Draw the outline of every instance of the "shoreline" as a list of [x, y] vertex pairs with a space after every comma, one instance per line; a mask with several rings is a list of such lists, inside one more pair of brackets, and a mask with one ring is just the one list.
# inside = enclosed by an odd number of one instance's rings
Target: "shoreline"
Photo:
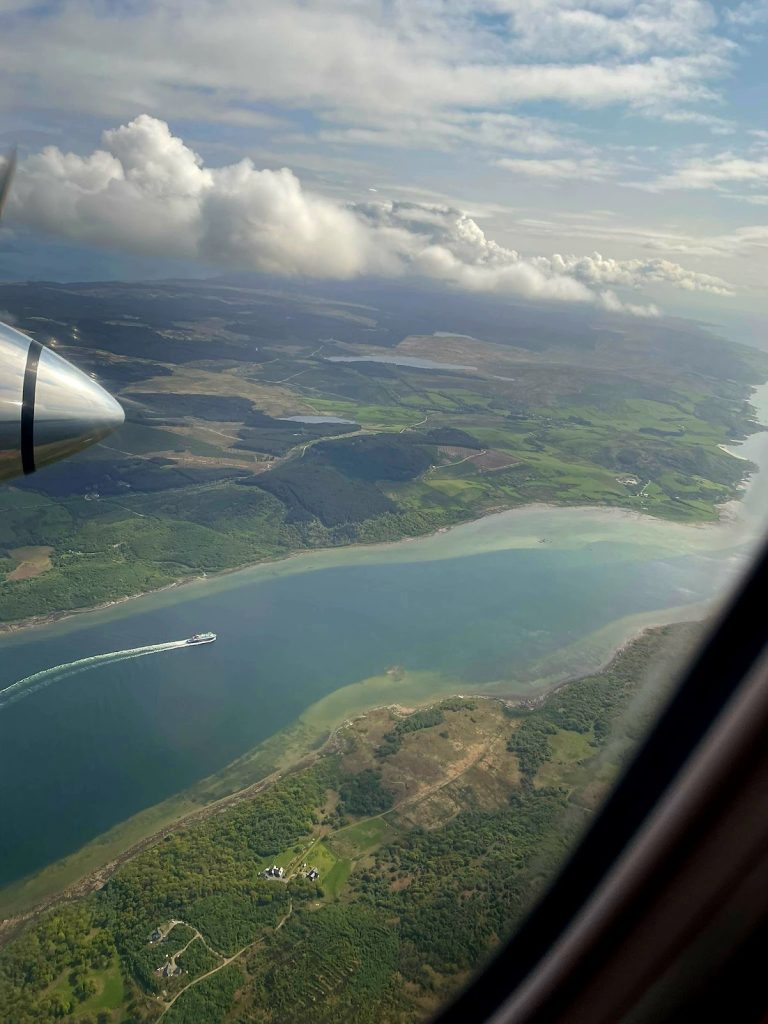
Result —
[[717, 446], [719, 450], [720, 450], [734, 458], [738, 459], [740, 461], [748, 462], [750, 461], [748, 457], [740, 455], [735, 452], [731, 451], [729, 447], [725, 444], [718, 444]]
[[375, 542], [358, 541], [345, 544], [299, 549], [277, 556], [175, 580], [162, 586], [86, 607], [61, 610], [6, 623], [0, 622], [0, 640], [26, 631], [49, 626], [78, 617], [118, 607], [126, 603], [195, 584], [202, 584], [271, 564], [283, 564], [298, 558], [343, 551], [384, 549], [388, 547], [446, 535], [458, 529], [480, 523], [495, 516], [518, 512], [568, 510], [577, 511], [601, 512], [614, 516], [656, 523], [667, 523], [695, 530], [730, 524], [738, 519], [738, 510], [748, 489], [748, 480], [747, 487], [740, 497], [733, 497], [715, 506], [717, 518], [711, 522], [680, 522], [651, 515], [647, 512], [621, 506], [602, 504], [573, 504], [536, 501], [507, 508], [492, 508], [480, 515], [446, 526], [440, 526], [421, 534], [409, 534], [394, 540]]
[[[482, 514], [450, 525], [437, 527], [422, 534], [406, 535], [396, 540], [369, 543], [359, 541], [348, 544], [293, 550], [283, 555], [175, 580], [162, 586], [80, 608], [67, 609], [29, 617], [8, 623], [0, 622], [0, 639], [33, 629], [46, 627], [79, 616], [114, 608], [124, 603], [196, 583], [219, 579], [235, 573], [244, 572], [263, 565], [283, 563], [298, 556], [346, 550], [382, 548], [390, 545], [431, 538], [503, 513], [520, 511], [564, 509], [599, 511], [655, 522], [669, 522], [694, 529], [712, 525], [735, 524], [755, 479], [763, 469], [758, 465], [756, 472], [746, 474], [732, 496], [714, 506], [716, 518], [710, 523], [667, 520], [647, 512], [618, 505], [609, 505], [597, 502], [593, 504], [575, 504], [535, 501], [511, 507], [486, 509]], [[753, 411], [753, 416], [745, 427], [753, 428], [741, 438], [716, 445], [718, 449], [742, 461], [750, 462], [754, 460], [731, 451], [727, 445], [741, 446], [760, 434], [768, 432], [768, 423], [763, 423], [760, 419], [768, 419], [768, 409], [763, 410], [753, 402], [761, 387], [768, 392], [768, 382], [749, 385], [747, 401]]]
[[[191, 583], [202, 582], [209, 576], [189, 577], [166, 584], [160, 587], [135, 594], [131, 594], [92, 606], [52, 612], [45, 615], [33, 616], [8, 623], [0, 623], [0, 640], [4, 637], [34, 629], [52, 625], [73, 618], [109, 609], [140, 598], [169, 591]], [[225, 573], [240, 571], [251, 566], [243, 566], [236, 569], [223, 570], [209, 575], [216, 577]]]

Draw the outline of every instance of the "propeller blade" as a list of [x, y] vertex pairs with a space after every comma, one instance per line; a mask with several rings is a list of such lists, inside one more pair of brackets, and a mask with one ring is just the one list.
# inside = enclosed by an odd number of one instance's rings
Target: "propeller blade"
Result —
[[0, 218], [9, 193], [11, 184], [16, 167], [17, 157], [16, 147], [14, 147], [9, 154], [4, 165], [0, 170]]

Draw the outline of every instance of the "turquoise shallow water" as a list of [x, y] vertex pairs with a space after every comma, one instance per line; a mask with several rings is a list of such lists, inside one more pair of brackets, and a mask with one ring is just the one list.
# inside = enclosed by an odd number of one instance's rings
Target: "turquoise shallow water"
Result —
[[[460, 681], [464, 692], [499, 685], [511, 692], [528, 692], [537, 664], [568, 648], [568, 669], [579, 670], [580, 643], [624, 617], [685, 616], [685, 606], [713, 598], [727, 586], [743, 563], [748, 527], [683, 527], [604, 510], [531, 508], [502, 514], [428, 538], [377, 547], [320, 552], [175, 589], [0, 640], [0, 689], [21, 682], [3, 707], [0, 693], [0, 885], [12, 881], [74, 850], [115, 823], [210, 774], [294, 720], [308, 705], [337, 689], [401, 664], [410, 670], [433, 670]], [[167, 646], [171, 642], [205, 629], [219, 633], [218, 643], [192, 648]], [[591, 644], [590, 659], [602, 653]]]

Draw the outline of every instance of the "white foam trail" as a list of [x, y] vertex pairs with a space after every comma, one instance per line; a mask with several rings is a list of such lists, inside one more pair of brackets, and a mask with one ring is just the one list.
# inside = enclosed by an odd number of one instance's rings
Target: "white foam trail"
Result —
[[0, 690], [0, 709], [26, 697], [64, 678], [93, 668], [188, 646], [185, 639], [92, 656], [39, 671], [20, 680]]

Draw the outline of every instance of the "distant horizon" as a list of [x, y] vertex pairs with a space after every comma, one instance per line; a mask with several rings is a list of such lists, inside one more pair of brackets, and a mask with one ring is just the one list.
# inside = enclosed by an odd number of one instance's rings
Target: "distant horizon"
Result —
[[[462, 299], [469, 305], [473, 302], [496, 302], [508, 308], [526, 308], [546, 316], [579, 315], [598, 319], [619, 320], [627, 314], [581, 306], [550, 305], [545, 302], [511, 295], [467, 295], [446, 283], [423, 279], [395, 280], [376, 277], [364, 277], [349, 281], [324, 281], [313, 278], [289, 278], [272, 276], [252, 271], [223, 271], [219, 268], [203, 267], [189, 267], [189, 277], [183, 272], [131, 277], [110, 277], [88, 276], [72, 278], [61, 277], [5, 277], [0, 270], [0, 287], [15, 285], [21, 286], [50, 285], [69, 287], [96, 285], [135, 286], [161, 284], [207, 283], [239, 287], [295, 295], [303, 289], [316, 294], [324, 291], [336, 301], [352, 301], [350, 297], [343, 300], [333, 293], [346, 289], [400, 290], [411, 293], [440, 294]], [[680, 320], [723, 337], [726, 341], [746, 344], [761, 351], [768, 351], [768, 320], [756, 315], [730, 310], [712, 310], [711, 314], [669, 310], [659, 316], [659, 323]], [[7, 316], [0, 300], [0, 321]]]
[[231, 0], [216, 5], [213, 34], [206, 4], [172, 8], [163, 0], [137, 5], [35, 5], [21, 0], [0, 14], [0, 152], [17, 143], [20, 162], [0, 235], [0, 279], [92, 280], [206, 276], [215, 268], [330, 280], [425, 278], [470, 294], [501, 294], [574, 309], [589, 306], [648, 319], [669, 314], [728, 324], [729, 335], [760, 338], [768, 325], [768, 303], [764, 286], [768, 240], [768, 133], [761, 80], [768, 25], [765, 0], [648, 0], [560, 0], [396, 5], [268, 0], [248, 10]]

